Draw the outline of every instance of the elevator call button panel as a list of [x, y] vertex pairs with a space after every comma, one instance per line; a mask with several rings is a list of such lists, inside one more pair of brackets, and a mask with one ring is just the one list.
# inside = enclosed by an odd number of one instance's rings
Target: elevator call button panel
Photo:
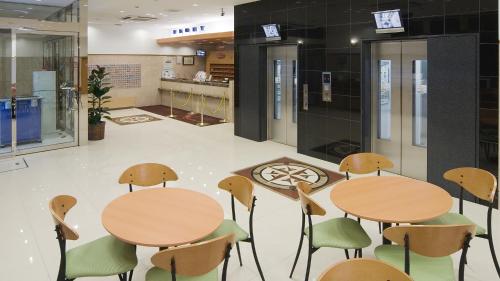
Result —
[[332, 81], [332, 76], [331, 72], [323, 72], [322, 75], [322, 98], [324, 102], [332, 102], [332, 84], [331, 79]]

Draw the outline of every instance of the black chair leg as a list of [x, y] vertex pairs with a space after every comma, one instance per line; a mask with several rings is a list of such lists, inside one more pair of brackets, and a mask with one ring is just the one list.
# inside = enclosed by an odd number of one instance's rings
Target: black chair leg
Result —
[[345, 252], [346, 259], [350, 259], [349, 255], [349, 251], [346, 249], [344, 250]]
[[240, 251], [240, 247], [238, 242], [236, 242], [236, 247], [239, 261], [240, 265], [241, 268], [242, 265], [242, 260]]
[[134, 270], [131, 270], [129, 274], [129, 276], [128, 281], [132, 281], [132, 278]]
[[310, 246], [309, 249], [308, 254], [307, 265], [306, 272], [305, 281], [308, 281], [309, 279], [310, 270], [312, 259], [313, 250]]
[[382, 225], [380, 221], [378, 224], [379, 230], [379, 234], [382, 234]]
[[252, 251], [254, 256], [254, 257], [257, 268], [259, 272], [260, 278], [261, 276], [262, 281], [265, 281], [265, 279], [259, 262], [256, 251], [255, 246], [254, 240], [252, 237], [251, 242]]
[[362, 258], [363, 256], [362, 249], [360, 249], [362, 248], [358, 249], [358, 258]]
[[302, 235], [300, 239], [300, 240], [296, 255], [292, 268], [291, 272], [289, 276], [289, 278], [292, 278], [293, 273], [299, 258], [301, 252], [303, 241], [304, 235]]
[[496, 254], [494, 247], [493, 238], [491, 234], [489, 234], [488, 237], [489, 245], [493, 260], [498, 276], [500, 277], [500, 267], [497, 259]]

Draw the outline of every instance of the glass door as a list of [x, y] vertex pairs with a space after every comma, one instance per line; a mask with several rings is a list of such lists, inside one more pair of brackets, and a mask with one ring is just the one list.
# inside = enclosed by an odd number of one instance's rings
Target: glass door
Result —
[[78, 89], [78, 39], [77, 34], [66, 33], [42, 32], [16, 30], [15, 43], [16, 54], [15, 59], [16, 111], [17, 151], [21, 153], [28, 153], [51, 149], [73, 146], [77, 144], [76, 139], [78, 106], [76, 89]]
[[12, 83], [13, 75], [12, 68], [14, 64], [12, 46], [13, 39], [13, 34], [10, 29], [0, 29], [0, 156], [1, 158], [12, 155], [14, 150], [12, 141], [13, 137], [13, 120], [12, 112], [13, 114], [12, 102], [14, 85]]

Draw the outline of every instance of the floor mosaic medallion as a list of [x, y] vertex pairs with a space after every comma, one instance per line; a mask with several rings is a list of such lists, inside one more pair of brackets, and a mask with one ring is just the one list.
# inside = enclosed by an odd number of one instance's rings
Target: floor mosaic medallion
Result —
[[281, 158], [276, 160], [264, 163], [235, 172], [233, 173], [240, 175], [245, 176], [251, 179], [255, 182], [271, 190], [291, 199], [298, 200], [298, 194], [296, 190], [296, 184], [301, 181], [309, 182], [313, 189], [313, 193], [327, 187], [345, 177], [341, 174], [331, 171], [289, 158]]
[[140, 115], [128, 116], [112, 118], [111, 120], [115, 123], [121, 125], [127, 125], [143, 123], [144, 123], [162, 120], [160, 119], [149, 115], [144, 114]]

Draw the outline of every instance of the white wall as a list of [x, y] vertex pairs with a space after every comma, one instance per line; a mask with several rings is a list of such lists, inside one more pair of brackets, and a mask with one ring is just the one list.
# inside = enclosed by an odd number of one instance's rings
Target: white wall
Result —
[[89, 54], [139, 54], [143, 55], [147, 54], [152, 55], [195, 55], [195, 50], [188, 47], [182, 47], [160, 46], [155, 42], [158, 37], [154, 25], [150, 27], [136, 24], [128, 24], [120, 26], [112, 25], [89, 25], [88, 34], [88, 50]]
[[140, 55], [194, 55], [196, 49], [185, 46], [161, 46], [157, 44], [156, 40], [161, 38], [172, 37], [172, 29], [175, 28], [203, 25], [207, 26], [207, 33], [230, 31], [234, 31], [234, 20], [231, 16], [223, 21], [204, 23], [191, 23], [168, 26], [164, 24], [146, 23], [142, 24], [134, 23], [125, 23], [121, 25], [105, 24], [97, 24], [89, 23], [88, 32], [88, 42], [89, 54], [119, 54]]

